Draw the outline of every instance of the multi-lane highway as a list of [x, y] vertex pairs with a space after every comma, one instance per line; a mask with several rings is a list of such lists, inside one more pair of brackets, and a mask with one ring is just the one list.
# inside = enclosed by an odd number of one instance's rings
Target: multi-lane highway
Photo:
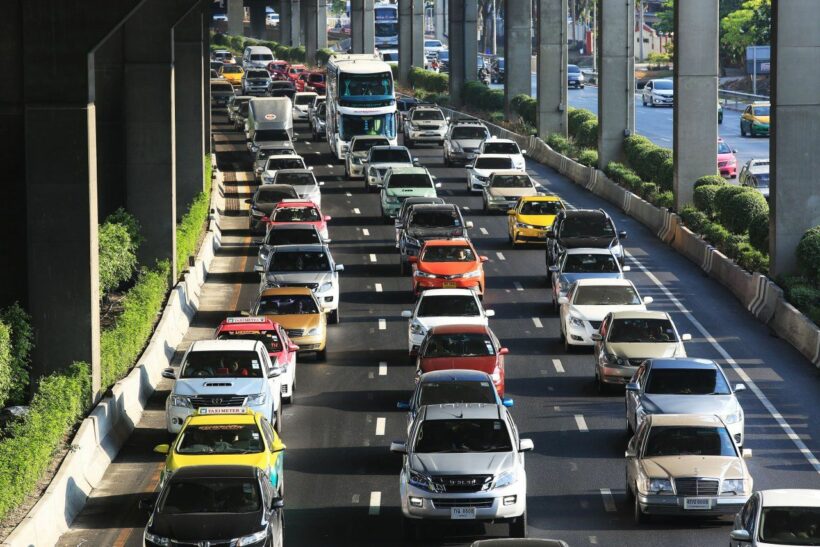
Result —
[[[412, 306], [409, 277], [400, 276], [392, 226], [381, 221], [377, 194], [364, 193], [361, 182], [347, 180], [323, 143], [298, 141], [296, 147], [323, 182], [325, 213], [331, 215], [330, 228], [334, 258], [345, 265], [341, 286], [341, 324], [330, 327], [327, 362], [315, 363], [310, 358], [299, 362], [294, 404], [285, 409], [283, 435], [286, 444], [285, 544], [292, 546], [375, 545], [402, 545], [398, 489], [399, 457], [388, 453], [389, 440], [403, 438], [406, 417], [394, 405], [410, 395], [413, 373], [406, 355], [406, 322], [399, 314]], [[564, 539], [571, 545], [702, 547], [728, 544], [729, 520], [659, 519], [638, 529], [625, 498], [623, 455], [626, 443], [623, 394], [598, 396], [593, 385], [591, 352], [564, 353], [546, 282], [543, 248], [511, 249], [506, 238], [506, 216], [481, 213], [481, 197], [464, 192], [464, 169], [443, 167], [441, 149], [430, 147], [412, 151], [443, 185], [439, 195], [462, 207], [465, 217], [476, 224], [470, 235], [481, 253], [488, 256], [485, 307], [497, 311], [490, 324], [509, 351], [506, 374], [507, 395], [516, 399], [512, 412], [522, 436], [534, 439], [535, 451], [527, 455], [529, 535]], [[544, 186], [577, 208], [604, 207], [628, 235], [625, 244], [632, 270], [628, 275], [643, 295], [655, 297], [651, 309], [670, 311], [681, 333], [692, 333], [688, 355], [716, 359], [725, 366], [732, 383], [743, 382], [750, 388], [739, 396], [746, 413], [747, 445], [755, 454], [749, 465], [757, 488], [820, 487], [820, 409], [816, 397], [820, 384], [816, 370], [796, 351], [751, 317], [729, 293], [631, 218], [547, 168], [531, 162], [530, 171]], [[153, 398], [148, 411], [87, 506], [60, 545], [141, 545], [142, 529], [148, 516], [136, 509], [140, 494], [154, 489], [162, 457], [151, 452], [153, 445], [166, 440], [163, 411], [169, 385], [165, 382]], [[252, 271], [254, 253], [240, 204], [251, 192], [250, 162], [245, 153], [229, 152], [244, 147], [241, 134], [227, 132], [224, 116], [215, 115], [218, 165], [225, 173], [226, 212], [221, 221], [224, 243], [205, 288], [202, 309], [184, 343], [211, 336], [220, 319], [246, 309], [258, 286], [258, 277]], [[483, 534], [506, 535], [507, 526], [448, 525], [431, 527], [423, 545], [465, 545]], [[570, 94], [574, 97], [591, 96], [593, 89]], [[306, 126], [296, 126], [300, 136], [309, 137]], [[671, 118], [671, 110], [656, 111]]]

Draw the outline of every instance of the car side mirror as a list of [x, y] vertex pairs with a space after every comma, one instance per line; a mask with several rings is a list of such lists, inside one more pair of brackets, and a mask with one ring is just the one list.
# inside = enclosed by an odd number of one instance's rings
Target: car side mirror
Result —
[[489, 310], [485, 310], [485, 316], [489, 318], [490, 317], [494, 317], [495, 315], [495, 311], [491, 309], [487, 309]]
[[473, 169], [474, 167], [474, 163], [467, 163], [466, 165], [465, 163], [465, 168], [468, 169]]
[[138, 503], [138, 508], [143, 511], [148, 512], [153, 512], [156, 501], [159, 493], [153, 493], [147, 497], [140, 499]]
[[523, 155], [527, 154], [527, 150], [521, 150], [520, 154], [521, 153]]
[[484, 263], [489, 261], [489, 257], [483, 255], [479, 257], [480, 261], [480, 262]]
[[504, 407], [511, 408], [514, 406], [514, 401], [512, 398], [506, 397], [502, 399], [502, 404]]
[[339, 272], [344, 271], [344, 265], [342, 264], [336, 264], [335, 267], [335, 271]]
[[[320, 186], [324, 186], [325, 184], [325, 182], [323, 181], [321, 181], [317, 184]], [[312, 167], [309, 168], [312, 169]]]
[[505, 347], [503, 347], [499, 349], [498, 354], [501, 355], [506, 355], [509, 353], [509, 349]]
[[325, 215], [324, 217], [324, 221], [326, 222], [332, 220], [332, 217], [328, 215]]
[[625, 451], [624, 456], [627, 458], [634, 458], [636, 455], [636, 451], [633, 449], [629, 448]]
[[413, 264], [417, 263], [418, 261], [418, 257], [414, 256], [408, 256], [407, 259], [408, 263]]
[[396, 406], [398, 410], [409, 411], [411, 407], [409, 403], [407, 402], [406, 402], [401, 401], [397, 402]]
[[742, 458], [745, 459], [751, 459], [752, 457], [752, 450], [747, 448], [743, 448], [745, 449], [742, 449]]
[[253, 202], [254, 201], [250, 198], [247, 198], [243, 201], [247, 204], [252, 204]]
[[401, 317], [407, 319], [413, 318], [412, 317], [412, 311], [408, 310], [403, 310], [401, 313]]
[[259, 273], [264, 273], [264, 267], [261, 265], [258, 264], [254, 266], [254, 272]]
[[558, 266], [554, 265], [553, 266], [549, 266], [548, 270], [551, 272], [555, 273], [559, 272], [559, 270]]
[[164, 369], [161, 374], [163, 378], [175, 380], [176, 379], [175, 372], [173, 368], [169, 367]]
[[653, 297], [649, 296], [647, 296], [643, 298], [643, 303], [646, 305], [648, 305], [654, 302], [654, 301]]
[[558, 304], [560, 305], [567, 304], [569, 301], [567, 297], [565, 296], [563, 296], [558, 298]]
[[465, 227], [468, 229], [472, 229], [474, 227], [474, 223], [472, 221], [468, 221], [465, 223]]
[[734, 386], [734, 391], [735, 393], [742, 392], [746, 390], [746, 386], [744, 384], [740, 383], [739, 383]]
[[284, 508], [284, 501], [281, 497], [277, 497], [273, 499], [272, 504], [272, 508], [276, 509], [280, 509]]
[[300, 346], [293, 344], [292, 344], [288, 346], [289, 351], [294, 352], [299, 351], [300, 347]]
[[442, 188], [442, 183], [435, 183], [435, 188]]
[[627, 232], [625, 231], [620, 231], [618, 234], [620, 239], [626, 239], [627, 237]]
[[626, 391], [632, 392], [636, 392], [640, 391], [640, 387], [638, 383], [634, 382], [631, 382], [626, 385]]
[[692, 338], [691, 334], [687, 334], [689, 333], [681, 335], [681, 341], [691, 341], [692, 339]]
[[519, 452], [526, 452], [534, 450], [534, 444], [532, 439], [524, 438], [519, 440]]
[[592, 333], [591, 338], [594, 341], [602, 341], [603, 339], [601, 334], [596, 332], [597, 333]]
[[732, 153], [736, 154], [738, 153], [737, 149], [732, 149]]
[[739, 529], [730, 531], [730, 539], [735, 541], [746, 542], [751, 542], [751, 536], [748, 530], [742, 529]]
[[407, 453], [406, 442], [394, 441], [390, 445], [390, 451], [394, 453], [405, 454]]
[[170, 445], [168, 444], [158, 444], [153, 448], [153, 452], [160, 454], [168, 454], [168, 453], [170, 449]]
[[394, 222], [394, 227], [399, 229], [403, 227], [403, 226], [402, 222], [397, 219]]
[[507, 211], [507, 215], [512, 216], [516, 214], [516, 211], [514, 209], [510, 209]]
[[631, 270], [631, 266], [630, 266], [626, 265], [628, 266], [623, 266], [622, 269], [623, 272], [630, 272]]

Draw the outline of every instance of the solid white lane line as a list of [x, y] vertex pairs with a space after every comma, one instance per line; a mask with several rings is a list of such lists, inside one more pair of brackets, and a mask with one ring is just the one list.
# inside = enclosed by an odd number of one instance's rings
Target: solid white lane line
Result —
[[582, 414], [577, 414], [574, 416], [576, 424], [580, 432], [588, 432], [589, 430], [584, 417]]
[[379, 364], [378, 372], [379, 376], [386, 376], [387, 374], [387, 362], [382, 361]]
[[589, 536], [589, 540], [590, 544], [594, 544], [597, 545], [598, 543], [598, 541], [597, 536], [596, 536], [592, 535], [594, 536]]
[[532, 320], [536, 328], [543, 328], [543, 325], [540, 319], [536, 317], [533, 317]]
[[485, 228], [484, 227], [480, 227], [479, 230], [482, 235], [488, 235], [488, 230]]
[[606, 512], [616, 512], [616, 507], [612, 493], [609, 488], [601, 488], [600, 491], [603, 501]]
[[375, 292], [382, 292], [383, 290], [382, 284], [380, 283], [375, 283]]
[[367, 236], [371, 235], [370, 234], [369, 230], [367, 228], [363, 228], [362, 231], [362, 235]]
[[386, 330], [386, 320], [381, 318], [379, 319], [378, 320], [378, 329], [381, 330]]
[[371, 262], [377, 262], [377, 258], [375, 254], [371, 253], [369, 256]]
[[378, 417], [376, 423], [376, 430], [375, 435], [378, 436], [384, 436], [386, 423], [386, 418], [382, 417]]
[[560, 360], [561, 359], [552, 359], [552, 364], [553, 362], [554, 367], [558, 373], [563, 373], [566, 371], [565, 370]]
[[354, 208], [353, 211], [353, 213], [358, 215], [362, 213], [361, 212], [359, 208]]
[[656, 276], [631, 255], [627, 254], [628, 258], [654, 283], [677, 308], [695, 327], [701, 334], [723, 358], [746, 385], [750, 389], [796, 447], [814, 469], [816, 473], [820, 474], [820, 461], [811, 451], [781, 414], [762, 391], [723, 347], [705, 328], [683, 304], [660, 282]]
[[371, 491], [370, 496], [369, 509], [368, 514], [372, 516], [376, 516], [380, 514], [381, 492], [379, 491]]
[[327, 168], [331, 168], [332, 170], [333, 166], [332, 164], [331, 164], [327, 164]]
[[502, 252], [496, 252], [496, 254], [499, 260], [504, 261], [505, 259], [505, 257]]
[[524, 290], [523, 287], [520, 282], [513, 282], [514, 286], [517, 291], [522, 291]]

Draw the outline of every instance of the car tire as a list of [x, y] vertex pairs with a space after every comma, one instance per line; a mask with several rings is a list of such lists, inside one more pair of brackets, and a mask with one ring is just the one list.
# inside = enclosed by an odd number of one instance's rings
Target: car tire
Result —
[[328, 318], [330, 323], [333, 324], [339, 324], [340, 322], [340, 315], [338, 307], [337, 309], [331, 311]]
[[522, 539], [527, 537], [527, 515], [526, 510], [521, 516], [514, 518], [509, 521], [509, 536], [513, 538], [522, 538]]
[[645, 108], [647, 105], [647, 103], [645, 97], [642, 96], [642, 104]]
[[570, 354], [574, 352], [575, 348], [576, 347], [570, 344], [569, 343], [568, 338], [564, 335], [562, 334], [563, 341], [564, 345], [564, 351], [566, 354]]
[[315, 361], [318, 362], [325, 362], [327, 358], [327, 348], [321, 350], [317, 350], [315, 353]]
[[636, 525], [646, 524], [649, 520], [649, 515], [642, 512], [640, 508], [640, 504], [636, 495], [633, 502], [633, 520]]
[[276, 419], [275, 420], [274, 428], [277, 434], [281, 435], [283, 430], [283, 417], [281, 399], [280, 404], [278, 408], [275, 412]]
[[579, 87], [580, 89], [584, 89], [585, 88], [585, 84], [581, 84]]
[[744, 127], [742, 123], [740, 123], [740, 133], [741, 137], [745, 137], [746, 135], [746, 131], [745, 133]]
[[631, 502], [634, 500], [634, 494], [628, 482], [626, 482], [625, 491], [627, 500]]

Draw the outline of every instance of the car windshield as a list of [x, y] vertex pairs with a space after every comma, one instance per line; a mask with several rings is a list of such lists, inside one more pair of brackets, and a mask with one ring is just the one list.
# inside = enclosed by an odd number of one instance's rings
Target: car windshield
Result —
[[389, 178], [387, 184], [387, 188], [421, 188], [426, 189], [433, 188], [432, 182], [430, 178], [427, 174], [421, 173], [419, 174], [392, 174]]
[[424, 47], [430, 48], [437, 47], [442, 47], [442, 43], [440, 41], [436, 40], [426, 40], [424, 43]]
[[254, 139], [256, 142], [269, 141], [290, 141], [290, 136], [286, 130], [282, 129], [263, 129], [265, 130], [258, 129], [255, 133]]
[[759, 117], [765, 117], [770, 115], [770, 107], [768, 106], [760, 106], [758, 107], [754, 107], [753, 110], [753, 115]]
[[585, 306], [596, 305], [605, 306], [628, 305], [637, 305], [641, 304], [641, 300], [635, 290], [632, 286], [579, 286], [576, 291], [573, 303], [578, 306]]
[[486, 154], [520, 154], [520, 151], [517, 145], [518, 144], [505, 142], [489, 142], [484, 144], [483, 151]]
[[296, 244], [308, 244], [321, 243], [321, 239], [317, 231], [312, 227], [309, 229], [273, 229], [268, 232], [267, 240], [267, 244], [272, 246]]
[[274, 60], [272, 54], [264, 53], [260, 53], [262, 54], [251, 54], [249, 58], [253, 61], [270, 61]]
[[273, 295], [261, 297], [255, 313], [259, 315], [286, 315], [315, 314], [319, 313], [314, 299], [307, 295]]
[[730, 395], [731, 391], [723, 375], [715, 369], [693, 369], [681, 368], [677, 369], [653, 368], [650, 372], [644, 392], [650, 394], [701, 395]]
[[489, 136], [488, 131], [482, 127], [477, 127], [467, 126], [465, 127], [457, 127], [453, 129], [451, 136], [452, 139], [459, 140], [483, 140]]
[[566, 218], [562, 223], [560, 236], [564, 238], [579, 237], [584, 238], [588, 237], [593, 238], [612, 238], [616, 235], [614, 229], [608, 218], [603, 216], [593, 216], [589, 215], [577, 216], [572, 215]]
[[568, 73], [579, 73], [581, 72], [579, 67], [576, 65], [568, 65], [567, 69], [568, 71]]
[[374, 149], [370, 151], [370, 163], [404, 163], [408, 164], [411, 163], [411, 157], [408, 151], [397, 149], [382, 149], [376, 150]]
[[180, 378], [247, 377], [261, 378], [263, 376], [258, 354], [254, 351], [193, 351], [188, 353], [186, 359], [181, 368]]
[[764, 507], [760, 518], [759, 539], [767, 544], [778, 545], [792, 545], [815, 546], [820, 545], [820, 507], [787, 507]]
[[269, 79], [269, 75], [266, 71], [258, 70], [253, 71], [248, 71], [246, 77], [249, 79]]
[[717, 153], [720, 154], [730, 154], [732, 153], [732, 149], [724, 142], [718, 142], [718, 149]]
[[342, 97], [359, 96], [387, 96], [393, 93], [392, 74], [389, 72], [374, 74], [362, 74], [342, 73], [341, 76], [340, 88]]
[[237, 65], [228, 64], [224, 64], [222, 68], [222, 72], [225, 73], [242, 73], [243, 71], [241, 67]]
[[318, 210], [314, 207], [286, 207], [275, 209], [272, 220], [275, 222], [317, 222], [322, 219]]
[[310, 74], [308, 77], [308, 81], [311, 83], [321, 83], [325, 81], [325, 77], [324, 74]]
[[241, 331], [226, 331], [219, 334], [218, 340], [258, 340], [264, 344], [269, 353], [274, 352], [281, 351], [282, 347], [281, 342], [276, 332], [272, 330], [262, 331]]
[[474, 296], [470, 295], [429, 295], [422, 298], [416, 312], [417, 317], [471, 317], [480, 315], [479, 307]]
[[484, 158], [480, 157], [475, 160], [474, 169], [508, 169], [512, 168], [512, 161], [508, 158]]
[[274, 180], [276, 184], [286, 184], [294, 186], [311, 186], [315, 187], [317, 186], [315, 178], [312, 173], [294, 173], [278, 172]]
[[159, 505], [159, 512], [165, 514], [220, 513], [246, 513], [259, 511], [261, 506], [261, 497], [258, 484], [252, 479], [203, 477], [199, 478], [172, 480], [165, 491]]
[[656, 80], [653, 85], [655, 90], [673, 90], [673, 80]]
[[611, 343], [661, 343], [678, 342], [677, 337], [673, 326], [670, 320], [666, 319], [649, 319], [640, 318], [636, 319], [615, 319], [610, 327], [608, 341]]
[[356, 152], [366, 151], [374, 146], [381, 145], [381, 146], [390, 144], [387, 138], [371, 139], [355, 139], [352, 144], [351, 151]]
[[471, 248], [467, 246], [437, 246], [427, 247], [421, 257], [421, 261], [426, 262], [475, 262], [476, 258]]
[[307, 105], [313, 102], [315, 96], [311, 95], [297, 95], [294, 99], [294, 105]]
[[439, 60], [446, 61], [450, 60], [449, 59], [449, 51], [445, 50], [444, 51], [440, 51], [438, 52], [438, 56]]
[[227, 424], [193, 425], [186, 428], [181, 432], [175, 449], [175, 453], [188, 455], [221, 454], [245, 454], [262, 452], [265, 448], [258, 426], [254, 424]]
[[330, 262], [327, 254], [323, 251], [312, 251], [308, 252], [275, 252], [272, 256], [268, 268], [268, 272], [325, 272], [330, 271]]
[[461, 221], [458, 214], [455, 210], [422, 210], [420, 211], [414, 211], [408, 224], [409, 227], [418, 228], [439, 228], [452, 227], [461, 228]]
[[497, 400], [495, 387], [489, 380], [483, 381], [467, 381], [423, 382], [420, 386], [418, 406], [441, 404], [464, 403], [479, 403], [496, 404]]
[[521, 206], [520, 214], [525, 215], [555, 215], [564, 207], [561, 201], [524, 201]]
[[293, 188], [267, 188], [263, 186], [257, 191], [255, 199], [255, 204], [274, 204], [279, 202], [283, 199], [290, 199], [297, 198], [298, 196]]
[[562, 269], [562, 273], [620, 273], [617, 262], [611, 254], [585, 254], [580, 253], [568, 255]]
[[490, 185], [494, 188], [530, 188], [533, 186], [528, 175], [497, 175], [492, 178]]
[[303, 159], [297, 156], [284, 158], [269, 158], [266, 165], [266, 170], [295, 169], [304, 169], [305, 165]]
[[438, 121], [445, 119], [441, 111], [435, 110], [428, 110], [418, 110], [414, 112], [412, 118], [414, 121], [419, 120], [440, 120]]
[[464, 357], [487, 356], [495, 355], [495, 349], [489, 336], [485, 333], [455, 333], [453, 334], [443, 334], [433, 335], [426, 347], [424, 357]]
[[643, 457], [648, 458], [666, 456], [685, 456], [689, 455], [702, 456], [721, 456], [736, 457], [737, 455], [731, 436], [725, 427], [675, 426], [654, 426], [649, 432]]
[[454, 419], [450, 420], [427, 420], [422, 423], [416, 436], [414, 449], [414, 453], [455, 453], [478, 452], [508, 452], [512, 451], [511, 439], [506, 425], [502, 420], [484, 419]]

